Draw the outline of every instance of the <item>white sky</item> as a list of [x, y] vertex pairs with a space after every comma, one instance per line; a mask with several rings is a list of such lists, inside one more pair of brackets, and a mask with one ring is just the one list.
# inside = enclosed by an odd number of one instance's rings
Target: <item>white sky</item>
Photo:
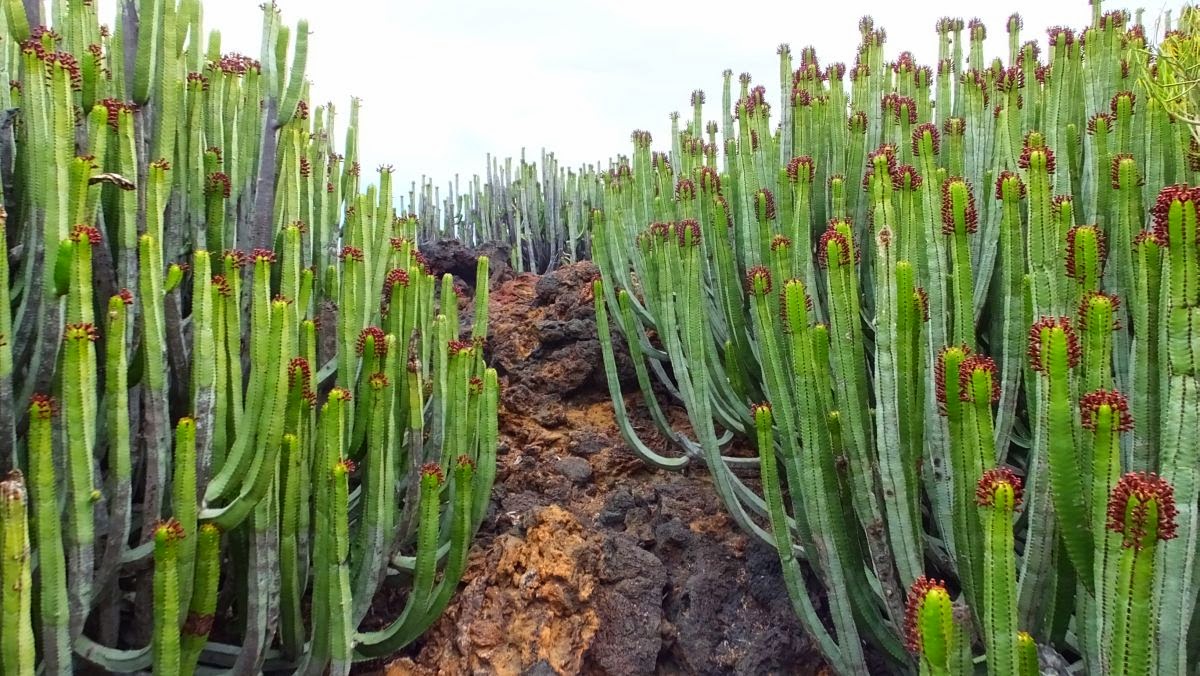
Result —
[[[1007, 54], [1005, 20], [1015, 10], [1025, 18], [1022, 40], [1037, 39], [1045, 47], [1047, 26], [1065, 25], [1078, 29], [1089, 23], [1091, 8], [1086, 0], [1018, 0], [921, 3], [880, 0], [792, 2], [691, 0], [276, 0], [290, 26], [303, 16], [310, 21], [309, 75], [315, 104], [333, 101], [344, 123], [351, 96], [361, 96], [360, 151], [367, 181], [378, 164], [393, 163], [401, 193], [424, 174], [444, 186], [457, 172], [464, 181], [485, 169], [485, 154], [517, 157], [523, 146], [534, 160], [544, 146], [569, 167], [593, 163], [630, 150], [629, 132], [639, 128], [653, 132], [656, 148], [668, 145], [670, 111], [689, 112], [689, 93], [697, 87], [706, 91], [705, 119], [718, 119], [723, 69], [751, 73], [777, 100], [778, 76], [777, 44], [787, 41], [796, 56], [803, 45], [815, 45], [821, 64], [854, 60], [859, 16], [870, 14], [888, 32], [887, 57], [911, 50], [919, 63], [933, 65], [936, 58], [935, 20], [950, 8], [961, 18], [981, 17], [989, 31], [987, 57]], [[203, 0], [205, 30], [220, 29], [224, 51], [239, 51], [257, 57], [261, 22], [258, 0]], [[1104, 9], [1144, 7], [1146, 28], [1153, 29], [1162, 10], [1178, 13], [1182, 0], [1146, 0], [1140, 5], [1109, 0]], [[115, 0], [99, 0], [102, 21], [115, 17]]]

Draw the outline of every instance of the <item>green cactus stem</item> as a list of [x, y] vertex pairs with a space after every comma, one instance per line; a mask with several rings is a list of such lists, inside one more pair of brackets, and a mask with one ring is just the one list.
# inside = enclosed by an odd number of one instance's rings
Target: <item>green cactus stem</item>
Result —
[[[1200, 252], [1194, 245], [1200, 235], [1200, 189], [1175, 184], [1160, 191], [1152, 213], [1157, 237], [1165, 246], [1163, 281], [1165, 303], [1162, 328], [1165, 340], [1162, 345], [1160, 373], [1166, 381], [1163, 385], [1161, 445], [1159, 459], [1162, 478], [1173, 488], [1178, 511], [1177, 526], [1182, 542], [1192, 542], [1200, 528], [1196, 507], [1200, 502], [1200, 448], [1190, 439], [1200, 424], [1200, 383], [1197, 379], [1197, 357], [1191, 340], [1200, 310]], [[1161, 556], [1161, 571], [1156, 592], [1161, 602], [1159, 654], [1160, 670], [1185, 670], [1189, 661], [1186, 634], [1192, 619], [1200, 586], [1195, 581], [1198, 573], [1195, 553], [1186, 547], [1165, 548]]]
[[969, 625], [964, 625], [956, 612], [943, 582], [923, 576], [915, 581], [908, 593], [905, 620], [905, 633], [908, 647], [919, 659], [919, 672], [922, 676], [965, 675], [973, 671], [970, 667], [970, 648]]
[[1118, 570], [1114, 582], [1115, 618], [1111, 643], [1109, 647], [1109, 666], [1114, 674], [1141, 676], [1152, 673], [1156, 663], [1156, 609], [1158, 604], [1155, 591], [1156, 553], [1159, 541], [1170, 540], [1176, 536], [1177, 509], [1171, 485], [1157, 475], [1144, 473], [1128, 473], [1121, 478], [1113, 489], [1108, 505], [1108, 529], [1119, 535], [1120, 543]]
[[44, 670], [51, 674], [68, 674], [73, 669], [70, 654], [68, 595], [66, 562], [56, 487], [57, 483], [53, 449], [52, 417], [56, 414], [56, 403], [46, 395], [36, 394], [30, 404], [29, 461], [29, 485], [34, 527], [34, 538], [38, 559], [35, 578], [38, 606], [38, 641]]
[[1077, 450], [1075, 438], [1075, 413], [1071, 404], [1071, 374], [1080, 361], [1080, 347], [1077, 335], [1068, 317], [1054, 318], [1044, 317], [1033, 324], [1029, 334], [1029, 352], [1031, 368], [1040, 374], [1039, 387], [1043, 394], [1038, 406], [1041, 416], [1038, 434], [1044, 441], [1050, 469], [1050, 487], [1055, 511], [1068, 555], [1083, 585], [1090, 590], [1092, 586], [1092, 560], [1091, 531], [1085, 507], [1084, 478], [1079, 474], [1082, 462]]
[[976, 497], [983, 529], [983, 607], [981, 612], [987, 656], [988, 673], [993, 675], [1012, 674], [1018, 671], [1019, 658], [1016, 598], [1016, 567], [1013, 530], [1016, 510], [1021, 506], [1022, 486], [1020, 479], [1008, 468], [997, 468], [986, 471], [979, 480]]
[[154, 620], [152, 645], [153, 671], [156, 676], [179, 673], [180, 661], [180, 632], [179, 563], [177, 555], [177, 546], [186, 536], [181, 525], [172, 518], [154, 529], [154, 606]]
[[212, 524], [205, 524], [199, 527], [196, 537], [198, 541], [195, 548], [195, 564], [189, 606], [181, 629], [180, 648], [180, 673], [190, 673], [194, 671], [213, 625], [217, 601], [218, 584], [220, 573], [220, 558], [221, 530]]
[[35, 647], [32, 621], [33, 569], [29, 524], [28, 502], [24, 478], [20, 470], [12, 470], [0, 484], [0, 521], [3, 525], [0, 534], [0, 585], [0, 615], [3, 619], [3, 631], [0, 635], [0, 668], [7, 674], [32, 674], [35, 670]]

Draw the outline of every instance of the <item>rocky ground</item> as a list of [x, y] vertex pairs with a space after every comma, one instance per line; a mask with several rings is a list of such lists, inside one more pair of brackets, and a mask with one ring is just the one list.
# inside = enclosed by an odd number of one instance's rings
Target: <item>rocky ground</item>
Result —
[[[822, 662], [797, 627], [773, 551], [744, 536], [727, 517], [702, 467], [679, 473], [653, 471], [638, 460], [621, 439], [609, 401], [594, 318], [591, 284], [598, 270], [589, 262], [567, 266], [543, 277], [513, 274], [503, 263], [503, 251], [490, 250], [492, 267], [488, 361], [500, 371], [502, 383], [501, 444], [491, 511], [480, 532], [459, 594], [441, 620], [406, 655], [386, 666], [386, 674], [452, 675], [465, 674], [606, 674], [625, 676], [645, 674], [813, 674], [822, 671]], [[476, 284], [473, 252], [452, 242], [423, 248], [434, 270], [455, 273], [469, 296]], [[625, 378], [628, 406], [641, 433], [653, 441], [653, 428], [628, 373]]]

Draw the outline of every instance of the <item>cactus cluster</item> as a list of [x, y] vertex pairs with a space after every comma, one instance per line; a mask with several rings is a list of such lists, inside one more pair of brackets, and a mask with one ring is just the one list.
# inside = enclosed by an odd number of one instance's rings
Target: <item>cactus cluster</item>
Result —
[[[111, 673], [189, 674], [202, 667], [245, 673], [347, 674], [353, 661], [383, 658], [411, 642], [437, 619], [457, 589], [472, 538], [483, 520], [496, 467], [498, 379], [486, 362], [488, 259], [480, 257], [473, 317], [447, 274], [438, 279], [418, 249], [418, 219], [395, 214], [390, 167], [380, 167], [377, 183], [361, 187], [355, 101], [341, 154], [335, 151], [333, 105], [310, 107], [304, 75], [309, 27], [304, 20], [289, 29], [273, 2], [263, 5], [261, 58], [222, 53], [220, 32], [203, 30], [201, 0], [121, 1], [114, 24], [102, 25], [90, 0], [0, 2], [0, 63], [12, 82], [0, 90], [0, 186], [0, 550], [0, 672], [69, 674], [87, 666]], [[403, 609], [390, 618], [371, 605], [382, 588], [407, 589]]]
[[593, 164], [575, 169], [560, 166], [554, 154], [543, 150], [540, 163], [527, 161], [523, 150], [516, 166], [512, 158], [501, 161], [488, 155], [485, 178], [474, 175], [464, 191], [456, 175], [443, 198], [440, 188], [423, 178], [420, 188], [414, 181], [406, 201], [418, 221], [421, 241], [455, 237], [470, 246], [501, 242], [509, 247], [509, 265], [516, 271], [544, 274], [562, 265], [590, 258], [590, 248], [586, 232], [588, 215], [592, 209], [603, 207], [604, 189], [601, 174]]
[[[871, 654], [886, 662], [890, 673], [969, 674], [984, 661], [990, 674], [1037, 674], [1040, 657], [1057, 653], [1084, 673], [1184, 675], [1200, 662], [1197, 613], [1200, 391], [1194, 324], [1200, 316], [1200, 177], [1190, 121], [1165, 104], [1162, 91], [1184, 80], [1158, 56], [1192, 54], [1200, 40], [1192, 8], [1159, 45], [1149, 44], [1141, 19], [1093, 0], [1089, 25], [1029, 34], [1016, 14], [1007, 22], [1008, 58], [984, 62], [984, 24], [949, 17], [936, 21], [937, 67], [918, 65], [908, 51], [886, 60], [886, 32], [864, 17], [855, 65], [821, 64], [814, 50], [779, 46], [779, 101], [749, 77], [726, 71], [720, 118], [702, 127], [704, 96], [693, 96], [693, 115], [660, 153], [648, 132], [632, 133], [632, 154], [606, 175], [603, 208], [590, 213], [592, 256], [602, 272], [593, 294], [612, 399], [625, 440], [648, 463], [667, 470], [706, 464], [718, 493], [738, 526], [777, 549], [795, 613], [836, 673], [866, 675]], [[668, 450], [640, 439], [618, 381], [613, 333], [627, 343], [648, 415], [671, 444]], [[688, 429], [671, 427], [666, 406], [686, 408]], [[757, 444], [758, 458], [736, 451], [739, 438]]]

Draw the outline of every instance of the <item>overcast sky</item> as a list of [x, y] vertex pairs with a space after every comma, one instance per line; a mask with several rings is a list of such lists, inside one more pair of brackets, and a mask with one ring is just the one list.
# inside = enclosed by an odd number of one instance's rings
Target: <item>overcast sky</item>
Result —
[[[534, 159], [544, 147], [570, 166], [601, 161], [630, 148], [629, 132], [638, 128], [651, 130], [658, 148], [668, 144], [670, 111], [687, 112], [690, 91], [699, 87], [708, 93], [705, 119], [718, 118], [723, 69], [750, 73], [777, 99], [777, 44], [789, 42], [795, 55], [805, 45], [815, 45], [821, 64], [854, 60], [858, 17], [869, 13], [888, 33], [888, 58], [903, 50], [913, 51], [919, 63], [932, 65], [936, 58], [935, 21], [952, 6], [961, 18], [981, 17], [989, 31], [988, 57], [1007, 54], [1006, 17], [1015, 10], [1024, 17], [1023, 38], [1046, 43], [1045, 27], [1064, 24], [1077, 29], [1089, 23], [1091, 8], [1086, 0], [1018, 0], [921, 3], [880, 0], [794, 2], [690, 0], [276, 0], [285, 22], [293, 26], [301, 16], [310, 20], [309, 76], [315, 104], [331, 101], [345, 114], [352, 96], [361, 97], [360, 150], [366, 179], [380, 163], [394, 164], [399, 187], [426, 174], [442, 186], [458, 172], [464, 180], [484, 170], [485, 155], [518, 156], [523, 146]], [[225, 51], [240, 51], [257, 57], [261, 23], [257, 0], [203, 0], [205, 30], [220, 29]], [[1148, 30], [1164, 10], [1179, 11], [1181, 0], [1149, 0], [1140, 6], [1108, 1], [1104, 9], [1144, 7]], [[112, 21], [116, 0], [100, 0], [101, 20]]]

